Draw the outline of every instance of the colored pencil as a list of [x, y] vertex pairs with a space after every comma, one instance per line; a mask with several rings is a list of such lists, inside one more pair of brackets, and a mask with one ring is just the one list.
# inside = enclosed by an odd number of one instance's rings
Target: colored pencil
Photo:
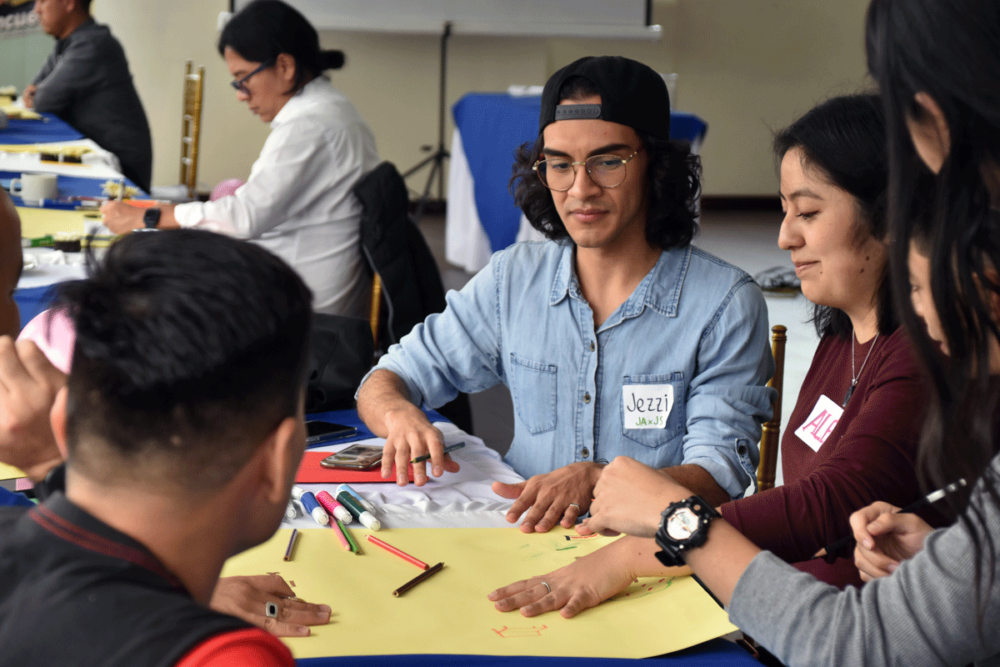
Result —
[[[447, 454], [461, 448], [465, 447], [466, 443], [464, 442], [459, 442], [459, 443], [445, 447], [442, 453]], [[425, 454], [414, 458], [409, 462], [412, 464], [421, 463], [431, 459], [431, 454]]]
[[393, 596], [398, 597], [402, 596], [411, 589], [442, 570], [444, 566], [444, 562], [439, 562], [439, 563], [425, 571], [399, 588], [393, 591]]
[[385, 542], [374, 536], [369, 534], [366, 538], [372, 543], [401, 558], [425, 571], [429, 569], [430, 566], [422, 561]]
[[337, 523], [339, 528], [348, 542], [351, 550], [355, 555], [360, 555], [361, 553], [360, 549], [357, 543], [354, 539], [350, 531], [344, 523], [338, 520]]
[[343, 530], [343, 524], [339, 520], [335, 520], [331, 526], [343, 548], [348, 551], [353, 551]]
[[292, 558], [292, 554], [298, 533], [298, 529], [293, 529], [286, 551], [284, 555], [284, 561], [290, 561]]

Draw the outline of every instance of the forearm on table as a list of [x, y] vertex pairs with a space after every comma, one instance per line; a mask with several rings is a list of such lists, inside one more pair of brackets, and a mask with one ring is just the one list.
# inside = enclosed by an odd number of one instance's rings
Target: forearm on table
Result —
[[691, 490], [696, 494], [700, 496], [713, 507], [717, 507], [731, 500], [730, 494], [723, 489], [707, 470], [696, 464], [683, 464], [662, 469], [668, 474], [680, 485]]
[[380, 368], [370, 375], [358, 391], [357, 406], [359, 417], [377, 437], [387, 437], [389, 432], [389, 423], [395, 415], [423, 415], [422, 411], [409, 398], [409, 392], [403, 380], [393, 372]]

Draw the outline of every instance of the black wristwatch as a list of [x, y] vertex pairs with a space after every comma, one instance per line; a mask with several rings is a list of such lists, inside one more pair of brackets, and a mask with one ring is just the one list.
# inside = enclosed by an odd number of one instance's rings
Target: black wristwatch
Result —
[[706, 543], [709, 525], [712, 519], [722, 516], [711, 505], [698, 495], [694, 495], [687, 499], [672, 503], [663, 511], [660, 526], [655, 536], [655, 540], [662, 550], [654, 555], [660, 562], [667, 566], [682, 566], [686, 564], [681, 555], [686, 551], [700, 546]]
[[143, 214], [143, 221], [146, 229], [156, 229], [161, 216], [161, 209], [157, 208], [147, 208]]

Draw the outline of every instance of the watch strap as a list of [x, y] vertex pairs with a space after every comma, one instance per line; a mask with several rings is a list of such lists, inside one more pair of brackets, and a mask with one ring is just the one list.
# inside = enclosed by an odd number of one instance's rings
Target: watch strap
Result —
[[156, 229], [161, 216], [161, 209], [154, 207], [146, 209], [143, 214], [143, 222], [146, 229]]

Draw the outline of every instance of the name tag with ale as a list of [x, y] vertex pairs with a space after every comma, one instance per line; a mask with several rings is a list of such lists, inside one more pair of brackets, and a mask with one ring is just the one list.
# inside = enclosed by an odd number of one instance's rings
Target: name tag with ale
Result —
[[623, 416], [625, 429], [662, 429], [666, 427], [667, 420], [673, 407], [674, 397], [674, 387], [669, 384], [642, 384], [640, 385], [623, 385]]
[[819, 450], [839, 422], [844, 410], [841, 406], [826, 396], [821, 395], [806, 421], [800, 427], [794, 431], [795, 435], [815, 451]]

